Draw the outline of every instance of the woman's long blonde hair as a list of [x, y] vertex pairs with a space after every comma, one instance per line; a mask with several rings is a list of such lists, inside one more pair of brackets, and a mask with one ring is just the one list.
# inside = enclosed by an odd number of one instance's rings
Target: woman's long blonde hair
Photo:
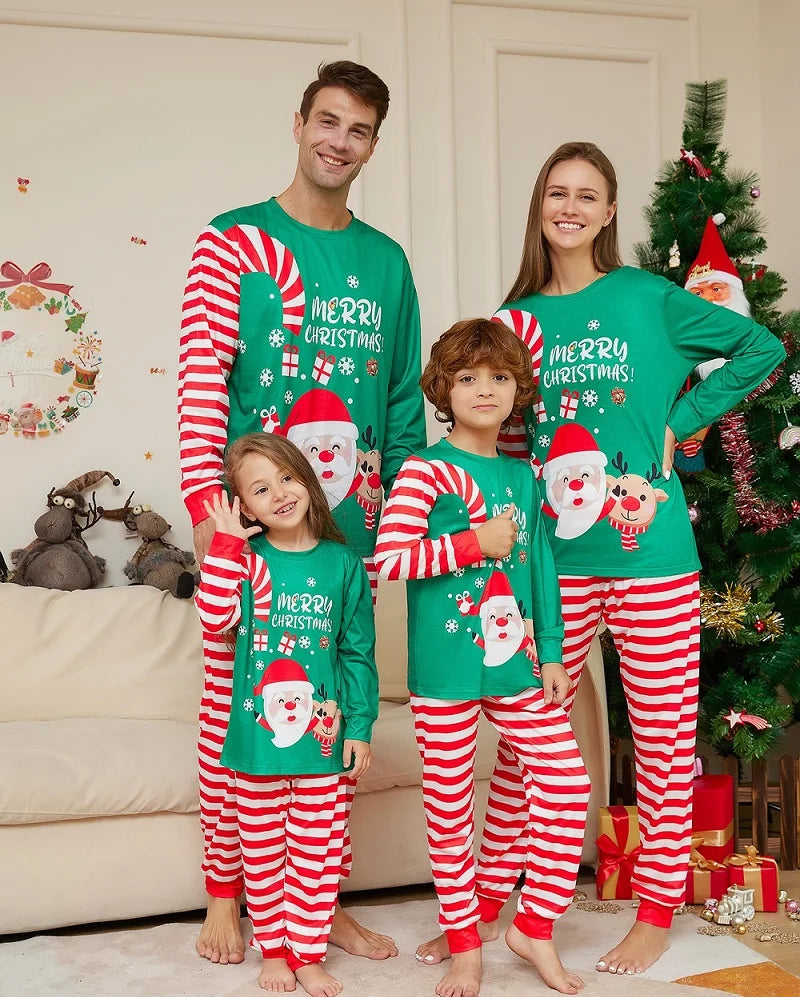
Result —
[[[267, 458], [281, 470], [288, 473], [306, 487], [309, 493], [309, 506], [307, 517], [311, 534], [318, 539], [326, 539], [345, 544], [345, 538], [333, 520], [327, 501], [318, 480], [306, 458], [294, 444], [282, 437], [265, 433], [250, 433], [239, 438], [226, 449], [224, 460], [225, 479], [233, 495], [246, 504], [238, 486], [238, 476], [243, 460], [249, 455], [257, 455]], [[264, 526], [265, 534], [269, 531]], [[245, 525], [251, 525], [249, 520]]]
[[[589, 142], [571, 142], [560, 145], [544, 163], [535, 182], [530, 203], [519, 272], [505, 299], [507, 304], [536, 293], [549, 282], [552, 276], [552, 268], [548, 246], [542, 232], [542, 209], [547, 181], [552, 168], [561, 162], [576, 159], [588, 162], [600, 172], [607, 183], [609, 204], [617, 201], [617, 180], [614, 168], [607, 156], [594, 144]], [[622, 266], [618, 243], [617, 215], [616, 211], [609, 223], [600, 230], [593, 245], [594, 266], [604, 274]]]

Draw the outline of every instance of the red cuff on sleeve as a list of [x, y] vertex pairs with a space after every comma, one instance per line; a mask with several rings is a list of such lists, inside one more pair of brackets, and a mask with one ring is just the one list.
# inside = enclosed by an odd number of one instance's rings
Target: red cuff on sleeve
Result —
[[196, 526], [209, 517], [204, 505], [205, 500], [211, 501], [213, 497], [221, 494], [223, 488], [218, 484], [213, 484], [201, 490], [190, 494], [185, 497], [184, 502], [191, 519], [192, 527]]
[[457, 534], [453, 535], [453, 541], [457, 562], [460, 568], [482, 561], [484, 557], [476, 534], [474, 530], [470, 530]]
[[235, 536], [225, 533], [215, 532], [209, 550], [209, 554], [234, 561], [238, 561], [240, 557], [245, 544], [244, 538]]

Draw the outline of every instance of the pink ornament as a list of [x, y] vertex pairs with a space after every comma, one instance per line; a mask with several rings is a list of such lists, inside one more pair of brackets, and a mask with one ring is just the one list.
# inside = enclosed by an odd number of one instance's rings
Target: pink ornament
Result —
[[788, 899], [784, 905], [785, 912], [788, 914], [797, 913], [800, 911], [800, 904], [797, 900], [793, 899]]
[[757, 199], [761, 196], [761, 192], [759, 187], [753, 186], [749, 192], [752, 199]]
[[707, 898], [704, 903], [704, 908], [708, 910], [715, 910], [718, 905], [718, 900], [714, 898]]
[[693, 526], [700, 521], [702, 517], [701, 509], [694, 503], [688, 505], [687, 510], [690, 521]]

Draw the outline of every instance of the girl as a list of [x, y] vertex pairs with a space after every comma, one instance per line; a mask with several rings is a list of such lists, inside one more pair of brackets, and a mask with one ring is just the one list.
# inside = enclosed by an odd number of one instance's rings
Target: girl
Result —
[[423, 764], [423, 789], [431, 862], [440, 908], [440, 920], [454, 964], [435, 989], [438, 997], [475, 997], [481, 978], [481, 938], [476, 927], [489, 900], [476, 894], [472, 849], [474, 833], [474, 765], [479, 715], [482, 711], [501, 734], [524, 775], [528, 827], [520, 830], [527, 874], [516, 917], [505, 937], [511, 949], [536, 967], [545, 981], [560, 993], [575, 994], [584, 984], [563, 968], [552, 942], [552, 926], [572, 900], [581, 849], [589, 791], [588, 778], [562, 705], [570, 683], [560, 662], [562, 631], [557, 582], [529, 465], [497, 454], [497, 434], [512, 415], [522, 413], [533, 394], [530, 356], [518, 338], [500, 323], [477, 318], [456, 324], [435, 344], [420, 384], [441, 421], [452, 422], [451, 436], [405, 460], [392, 489], [379, 531], [375, 557], [379, 572], [386, 579], [408, 579], [409, 686], [417, 740]]
[[235, 773], [235, 795], [229, 806], [236, 811], [243, 858], [246, 901], [253, 928], [252, 944], [264, 957], [258, 984], [270, 992], [294, 991], [296, 978], [311, 997], [335, 997], [343, 986], [322, 968], [337, 896], [347, 818], [340, 774], [352, 765], [352, 778], [357, 779], [369, 768], [371, 732], [378, 704], [372, 604], [368, 578], [359, 556], [345, 547], [312, 468], [293, 444], [275, 435], [259, 433], [242, 436], [225, 453], [225, 473], [234, 499], [230, 505], [224, 492], [205, 506], [216, 530], [203, 566], [197, 604], [203, 626], [210, 632], [231, 634], [235, 655], [231, 711], [221, 761]]
[[[574, 686], [564, 705], [569, 711], [591, 641], [603, 621], [615, 640], [635, 745], [641, 849], [631, 883], [641, 901], [635, 923], [622, 942], [598, 960], [597, 971], [628, 974], [645, 971], [665, 950], [674, 909], [682, 902], [690, 849], [691, 789], [697, 713], [700, 619], [697, 553], [679, 479], [671, 474], [674, 445], [720, 417], [767, 377], [785, 354], [773, 334], [749, 319], [709, 303], [648, 272], [622, 266], [618, 249], [616, 215], [617, 181], [611, 161], [592, 143], [569, 143], [558, 148], [543, 165], [533, 190], [519, 273], [500, 313], [529, 342], [541, 395], [525, 416], [548, 514], [547, 525], [560, 582], [565, 625], [564, 662]], [[510, 894], [523, 863], [517, 840], [525, 821], [523, 776], [506, 746], [501, 743], [492, 785], [481, 867], [500, 904]], [[679, 391], [696, 364], [722, 356], [730, 360], [684, 395]], [[445, 953], [442, 939], [422, 947], [422, 955], [435, 962]]]

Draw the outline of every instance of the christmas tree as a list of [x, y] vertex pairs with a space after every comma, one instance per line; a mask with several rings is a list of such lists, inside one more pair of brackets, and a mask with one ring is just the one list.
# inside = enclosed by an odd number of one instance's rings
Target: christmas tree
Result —
[[[760, 195], [758, 176], [729, 167], [729, 153], [720, 147], [725, 115], [727, 88], [725, 80], [688, 85], [680, 157], [662, 166], [646, 215], [650, 239], [634, 247], [640, 266], [683, 286], [701, 271], [690, 272], [711, 218], [744, 291], [752, 317], [782, 339], [788, 359], [734, 411], [675, 452], [702, 564], [700, 732], [723, 753], [733, 753], [747, 761], [764, 755], [788, 722], [800, 719], [800, 432], [800, 312], [782, 313], [777, 306], [787, 283], [762, 260], [766, 247], [763, 219], [755, 204]], [[693, 380], [709, 372], [698, 369]]]

